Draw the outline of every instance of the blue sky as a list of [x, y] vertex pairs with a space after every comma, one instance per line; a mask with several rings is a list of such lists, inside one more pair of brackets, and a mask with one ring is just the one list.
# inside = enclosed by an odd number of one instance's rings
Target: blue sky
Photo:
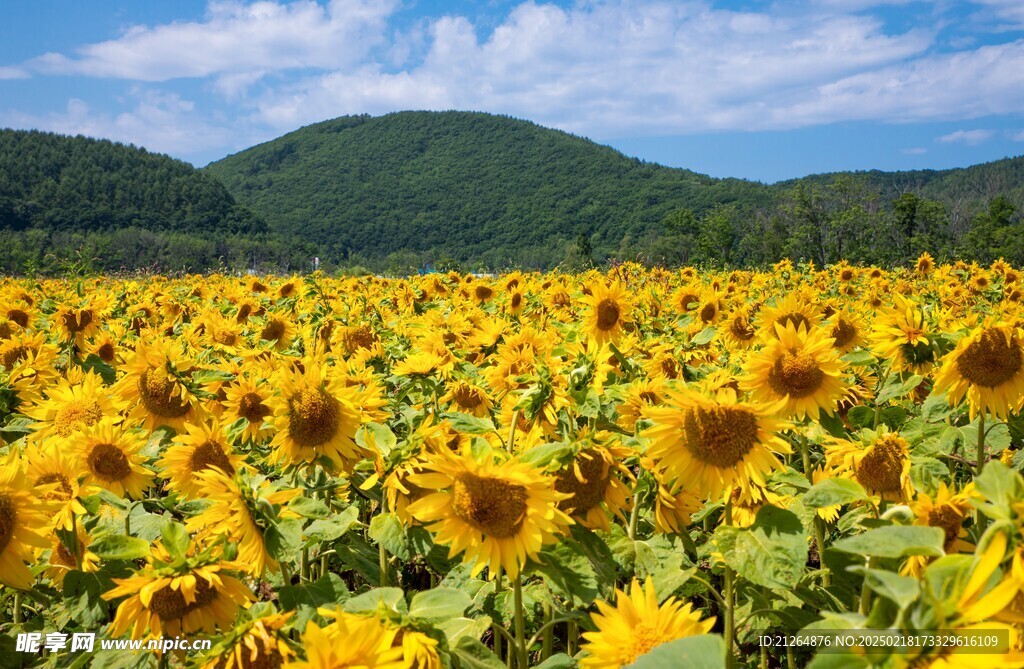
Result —
[[771, 182], [817, 172], [850, 169], [943, 169], [1024, 154], [1024, 0], [928, 1], [885, 0], [673, 1], [644, 0], [553, 2], [439, 0], [209, 1], [142, 2], [38, 0], [7, 4], [0, 32], [0, 127], [31, 128], [109, 138], [159, 151], [201, 165], [310, 123], [342, 115], [414, 109], [464, 109], [507, 114], [582, 135], [643, 159], [706, 173]]

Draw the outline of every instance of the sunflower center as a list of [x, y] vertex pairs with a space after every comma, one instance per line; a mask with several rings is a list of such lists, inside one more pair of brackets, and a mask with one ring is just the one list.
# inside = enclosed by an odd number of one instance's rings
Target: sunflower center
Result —
[[873, 491], [882, 494], [889, 494], [898, 493], [901, 489], [901, 480], [903, 469], [903, 457], [902, 438], [888, 435], [877, 440], [868, 453], [863, 457], [855, 468], [855, 477], [859, 483]]
[[704, 305], [700, 312], [700, 317], [703, 322], [707, 323], [713, 320], [717, 314], [717, 307], [713, 304], [709, 303], [709, 304]]
[[181, 398], [175, 395], [176, 383], [169, 378], [167, 374], [149, 367], [139, 376], [138, 389], [142, 403], [149, 412], [155, 415], [168, 418], [174, 418], [179, 417], [187, 413], [189, 407]]
[[[234, 666], [240, 669], [279, 669], [284, 663], [284, 659], [279, 650], [270, 642], [255, 646], [256, 654], [253, 658], [251, 647], [247, 645], [241, 654], [234, 656], [236, 661]], [[221, 656], [212, 669], [224, 669], [227, 665], [229, 655]]]
[[341, 421], [340, 402], [319, 388], [299, 391], [289, 399], [289, 436], [302, 447], [314, 447], [330, 441], [338, 431]]
[[76, 400], [65, 404], [57, 413], [54, 420], [57, 433], [65, 438], [78, 428], [92, 426], [102, 418], [102, 409], [95, 400], [87, 401]]
[[1003, 333], [995, 329], [984, 330], [977, 341], [969, 345], [957, 359], [956, 364], [959, 373], [973, 385], [992, 388], [998, 386], [1012, 378], [1021, 368], [1024, 361], [1016, 334], [1008, 342]]
[[29, 351], [25, 346], [20, 345], [18, 346], [12, 347], [3, 352], [0, 362], [6, 369], [10, 370], [19, 362], [25, 359], [28, 355]]
[[522, 302], [523, 297], [521, 293], [517, 292], [512, 295], [511, 301], [511, 305], [513, 309], [518, 309]]
[[237, 339], [237, 334], [232, 331], [224, 329], [216, 329], [214, 332], [212, 337], [215, 343], [228, 346], [233, 346]]
[[0, 553], [1, 555], [13, 537], [14, 531], [18, 516], [17, 511], [17, 507], [9, 495], [5, 493], [0, 493]]
[[483, 301], [487, 300], [491, 298], [493, 294], [493, 290], [487, 286], [479, 285], [475, 288], [474, 292], [477, 299]]
[[628, 657], [623, 664], [628, 664], [663, 643], [673, 640], [659, 630], [658, 627], [647, 623], [639, 623], [633, 628], [631, 642], [626, 653]]
[[649, 391], [641, 391], [638, 396], [641, 400], [648, 404], [657, 404], [659, 401], [658, 397], [655, 392]]
[[16, 323], [23, 328], [28, 327], [29, 316], [25, 311], [18, 309], [12, 309], [8, 311], [7, 318]]
[[12, 336], [13, 332], [13, 328], [11, 326], [11, 321], [4, 321], [0, 323], [0, 340], [4, 340], [8, 339]]
[[709, 409], [698, 408], [687, 412], [683, 424], [684, 446], [701, 463], [721, 468], [730, 468], [738, 464], [757, 442], [758, 424], [756, 416], [743, 408], [722, 406]]
[[795, 330], [802, 329], [810, 331], [810, 322], [804, 315], [798, 312], [792, 312], [780, 317], [776, 322], [784, 327], [792, 324]]
[[262, 423], [265, 416], [271, 412], [264, 404], [261, 396], [254, 392], [249, 392], [242, 396], [239, 402], [239, 415], [245, 418], [251, 423]]
[[100, 443], [93, 446], [88, 455], [88, 463], [91, 471], [104, 480], [109, 481], [119, 481], [128, 477], [131, 473], [130, 463], [123, 451], [113, 444]]
[[522, 526], [527, 510], [527, 491], [525, 487], [499, 479], [480, 476], [467, 472], [460, 475], [455, 481], [453, 487], [453, 508], [456, 516], [488, 537], [503, 538], [514, 536]]
[[614, 300], [608, 299], [604, 299], [597, 305], [597, 326], [599, 330], [606, 331], [614, 328], [619, 321], [620, 313], [619, 305]]
[[682, 296], [679, 300], [679, 306], [684, 311], [689, 311], [697, 304], [699, 304], [699, 298], [697, 295], [690, 293]]
[[113, 361], [115, 356], [115, 350], [113, 344], [109, 342], [106, 342], [99, 347], [96, 351], [97, 354], [103, 361], [108, 363]]
[[731, 332], [738, 340], [745, 341], [752, 339], [755, 335], [756, 331], [749, 323], [747, 319], [743, 317], [738, 317], [733, 319], [730, 325]]
[[833, 327], [830, 334], [834, 341], [834, 348], [841, 348], [847, 345], [854, 340], [858, 333], [856, 326], [844, 319], [840, 318]]
[[269, 341], [279, 340], [283, 337], [286, 328], [284, 322], [278, 319], [274, 319], [266, 324], [261, 333], [261, 339]]
[[62, 542], [58, 542], [56, 547], [51, 555], [50, 562], [56, 564], [70, 568], [75, 568], [77, 564], [77, 560]]
[[207, 441], [193, 449], [190, 459], [190, 467], [192, 472], [195, 472], [207, 469], [211, 467], [216, 467], [230, 476], [234, 475], [235, 471], [224, 451], [222, 447], [219, 443], [212, 441]]
[[43, 475], [36, 479], [35, 484], [37, 487], [57, 483], [58, 488], [42, 496], [42, 499], [49, 501], [55, 500], [62, 501], [69, 499], [73, 491], [70, 482], [66, 476], [59, 472], [51, 472]]
[[455, 390], [454, 397], [458, 405], [463, 408], [470, 409], [474, 409], [478, 407], [482, 404], [482, 399], [479, 392], [468, 386], [459, 384]]
[[361, 349], [370, 349], [374, 342], [374, 334], [367, 325], [362, 325], [346, 333], [345, 340], [346, 347], [351, 351], [355, 351]]
[[821, 387], [825, 374], [818, 366], [816, 360], [811, 356], [802, 352], [791, 351], [778, 358], [768, 373], [768, 384], [777, 395], [787, 395], [793, 398], [802, 398], [813, 394]]
[[195, 597], [193, 602], [187, 603], [180, 590], [173, 590], [170, 586], [166, 586], [153, 594], [148, 608], [163, 621], [180, 619], [192, 611], [203, 607], [214, 601], [217, 596], [217, 590], [211, 586], [205, 579], [200, 577], [196, 579]]
[[[569, 513], [584, 513], [601, 503], [604, 498], [611, 476], [611, 470], [600, 456], [592, 456], [588, 458], [580, 458], [576, 460], [575, 465], [571, 465], [558, 473], [555, 483], [555, 489], [559, 492], [573, 495], [559, 503], [559, 508]], [[575, 467], [579, 468], [578, 476]]]
[[944, 504], [931, 510], [928, 516], [928, 525], [932, 527], [937, 527], [943, 530], [945, 534], [944, 541], [944, 552], [949, 553], [954, 552], [959, 535], [962, 526], [963, 516], [955, 507], [947, 504]]

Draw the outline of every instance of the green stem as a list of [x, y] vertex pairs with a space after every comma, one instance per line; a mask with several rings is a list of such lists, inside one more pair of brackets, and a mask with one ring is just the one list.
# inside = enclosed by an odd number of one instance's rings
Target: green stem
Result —
[[[862, 586], [859, 605], [858, 609], [860, 614], [864, 616], [868, 616], [870, 611], [871, 593], [869, 588], [867, 575], [865, 575]], [[870, 569], [873, 567], [873, 558], [869, 556], [866, 562], [866, 567]]]
[[627, 532], [629, 540], [635, 540], [639, 516], [639, 493], [635, 493], [633, 497], [633, 506], [630, 514], [628, 530]]
[[976, 476], [980, 476], [984, 467], [986, 458], [985, 445], [985, 438], [986, 434], [985, 427], [985, 415], [983, 412], [979, 417], [977, 443], [977, 453]]
[[76, 570], [81, 571], [82, 569], [82, 556], [79, 550], [79, 544], [77, 534], [77, 515], [72, 511], [71, 516], [72, 523], [71, 530], [71, 546], [70, 546], [75, 562]]
[[528, 669], [528, 657], [526, 644], [525, 631], [524, 612], [522, 598], [522, 578], [520, 574], [513, 580], [515, 636], [517, 648], [518, 662], [519, 669]]
[[786, 656], [788, 669], [797, 669], [796, 665], [795, 656], [794, 657], [792, 646], [786, 646]]
[[515, 410], [513, 413], [508, 437], [507, 446], [509, 453], [514, 453], [514, 447], [517, 424], [520, 416], [520, 410]]
[[300, 563], [300, 580], [310, 582], [310, 568], [309, 549], [308, 547], [304, 547], [301, 552]]
[[[735, 587], [735, 576], [730, 566], [726, 563], [724, 575], [725, 584], [724, 588], [725, 608], [725, 623], [724, 638], [726, 647], [725, 652], [725, 669], [732, 669], [734, 665], [735, 625], [734, 611]], [[725, 504], [725, 521], [727, 526], [732, 526], [732, 501], [730, 493]]]
[[[552, 655], [553, 649], [553, 613], [551, 604], [548, 600], [543, 603], [544, 619], [544, 623], [539, 633], [542, 634], [542, 647], [541, 662], [546, 660]], [[531, 647], [536, 640], [536, 635], [529, 643]]]
[[[815, 513], [812, 523], [813, 533], [819, 556], [820, 569], [822, 570], [822, 585], [827, 588], [830, 584], [830, 576], [825, 565], [824, 555], [825, 547], [823, 520]], [[799, 435], [798, 440], [805, 475], [809, 483], [813, 486], [813, 473], [810, 460], [809, 447], [805, 436]]]
[[[877, 429], [880, 423], [882, 408], [881, 403], [876, 403], [874, 415], [873, 425], [873, 429]], [[880, 392], [886, 380], [886, 375], [880, 375], [877, 387]]]
[[762, 644], [760, 647], [760, 669], [768, 669], [768, 656], [767, 645]]
[[[502, 640], [499, 631], [508, 634], [496, 621], [493, 625], [495, 630], [494, 637], [494, 653], [501, 661], [502, 657]], [[502, 591], [502, 568], [499, 566], [496, 572], [495, 579], [495, 603], [497, 604], [500, 595]]]
[[567, 622], [567, 653], [570, 657], [574, 657], [577, 652], [578, 648], [579, 635], [578, 624], [575, 619], [574, 619]]
[[14, 590], [13, 611], [13, 623], [19, 626], [22, 622], [22, 594], [20, 590]]

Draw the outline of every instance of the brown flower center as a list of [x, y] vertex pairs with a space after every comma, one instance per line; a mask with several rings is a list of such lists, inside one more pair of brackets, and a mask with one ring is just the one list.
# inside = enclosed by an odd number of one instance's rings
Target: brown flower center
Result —
[[798, 330], [802, 328], [805, 330], [810, 330], [810, 322], [804, 315], [798, 312], [793, 312], [784, 315], [775, 321], [784, 327], [793, 324], [794, 329]]
[[903, 462], [906, 449], [906, 441], [896, 435], [885, 435], [877, 440], [866, 455], [862, 458], [855, 468], [855, 477], [858, 482], [873, 492], [884, 495], [898, 494], [902, 488], [901, 480], [903, 471]]
[[474, 288], [474, 293], [477, 299], [481, 301], [485, 301], [491, 299], [493, 291], [489, 286], [479, 285]]
[[285, 333], [286, 327], [284, 321], [275, 318], [271, 320], [266, 324], [261, 333], [261, 339], [270, 341], [281, 340]]
[[699, 408], [686, 411], [683, 424], [683, 446], [698, 460], [702, 463], [721, 468], [731, 468], [738, 464], [757, 443], [758, 423], [756, 415], [740, 407], [719, 406], [709, 409]]
[[[559, 502], [559, 509], [571, 514], [583, 514], [603, 501], [612, 474], [611, 470], [600, 455], [581, 455], [574, 463], [559, 472], [556, 477], [555, 486], [556, 491], [573, 495]], [[575, 467], [579, 468], [578, 476]]]
[[79, 428], [91, 426], [100, 420], [103, 414], [102, 409], [95, 400], [74, 400], [61, 407], [54, 419], [55, 430], [61, 437], [67, 437]]
[[59, 472], [53, 472], [42, 475], [36, 479], [35, 484], [37, 487], [44, 486], [54, 483], [59, 484], [56, 489], [43, 495], [42, 499], [48, 501], [65, 501], [69, 499], [73, 491], [70, 482], [66, 476]]
[[222, 445], [213, 441], [208, 441], [194, 448], [190, 458], [190, 468], [193, 473], [213, 467], [217, 467], [229, 476], [233, 476], [235, 472], [234, 468], [224, 451]]
[[194, 601], [188, 604], [180, 590], [172, 590], [169, 585], [162, 588], [153, 594], [148, 608], [164, 622], [181, 619], [190, 612], [208, 605], [217, 598], [217, 591], [203, 577], [197, 577], [194, 595]]
[[264, 417], [270, 413], [270, 409], [263, 404], [263, 399], [256, 392], [249, 392], [242, 396], [239, 402], [239, 407], [238, 411], [239, 415], [245, 418], [251, 423], [259, 424], [263, 422]]
[[768, 373], [768, 384], [777, 395], [786, 395], [792, 398], [801, 398], [814, 394], [821, 386], [825, 376], [814, 358], [807, 354], [793, 350], [778, 358]]
[[1011, 379], [1020, 369], [1023, 362], [1020, 344], [1015, 334], [1008, 341], [1002, 332], [996, 329], [989, 329], [984, 331], [976, 341], [966, 347], [956, 360], [956, 365], [958, 372], [974, 386], [993, 388]]
[[339, 401], [322, 390], [302, 390], [289, 398], [289, 436], [302, 447], [314, 447], [329, 442], [338, 431], [341, 421], [341, 409]]
[[945, 534], [944, 541], [944, 550], [947, 554], [955, 552], [956, 544], [958, 540], [964, 517], [962, 513], [954, 506], [947, 504], [943, 504], [929, 511], [928, 520], [928, 525], [932, 527], [937, 527], [943, 530]]
[[7, 317], [8, 319], [16, 323], [23, 328], [27, 328], [29, 321], [29, 315], [24, 311], [16, 308], [8, 310]]
[[457, 517], [488, 537], [503, 538], [514, 536], [519, 530], [524, 522], [527, 509], [527, 491], [525, 487], [496, 478], [483, 477], [465, 471], [456, 479], [453, 486], [453, 511]]
[[10, 370], [18, 363], [27, 358], [29, 351], [23, 344], [6, 349], [0, 357], [0, 362], [6, 369]]
[[150, 367], [141, 374], [137, 385], [141, 400], [145, 408], [152, 414], [166, 418], [177, 418], [187, 413], [189, 409], [188, 405], [175, 393], [178, 384], [165, 373]]
[[459, 384], [454, 391], [454, 398], [459, 406], [466, 409], [474, 409], [480, 406], [484, 402], [480, 392], [466, 384]]
[[115, 445], [106, 443], [97, 443], [91, 449], [87, 459], [90, 470], [98, 477], [106, 481], [120, 481], [127, 478], [131, 473], [130, 463], [124, 452]]
[[747, 341], [753, 338], [756, 333], [755, 329], [751, 326], [747, 318], [742, 316], [734, 317], [730, 324], [730, 331], [739, 341]]
[[702, 322], [706, 323], [710, 322], [714, 319], [717, 314], [717, 308], [713, 303], [709, 303], [704, 305], [700, 312], [700, 317]]
[[7, 493], [0, 493], [0, 555], [1, 555], [13, 537], [13, 535], [18, 516], [17, 507], [12, 498]]
[[858, 331], [855, 325], [844, 319], [839, 318], [833, 327], [830, 333], [831, 337], [834, 338], [834, 347], [838, 349], [846, 346], [856, 338]]
[[96, 353], [104, 362], [109, 363], [113, 362], [115, 358], [115, 349], [113, 344], [109, 342], [106, 342], [99, 347], [96, 351]]
[[604, 299], [597, 305], [597, 328], [603, 331], [607, 331], [613, 329], [618, 324], [620, 315], [620, 308], [616, 301], [609, 299]]

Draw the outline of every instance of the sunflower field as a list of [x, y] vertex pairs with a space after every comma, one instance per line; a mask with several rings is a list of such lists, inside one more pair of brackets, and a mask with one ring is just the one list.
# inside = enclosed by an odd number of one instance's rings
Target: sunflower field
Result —
[[[1024, 667], [1024, 419], [1024, 277], [1007, 263], [937, 265], [926, 255], [906, 269], [780, 264], [768, 271], [653, 270], [630, 264], [582, 274], [428, 275], [408, 279], [214, 276], [0, 280], [0, 667], [103, 667], [477, 669], [804, 667], [822, 669]], [[208, 641], [135, 651], [108, 641]], [[87, 634], [96, 640], [86, 648], [68, 643]]]

